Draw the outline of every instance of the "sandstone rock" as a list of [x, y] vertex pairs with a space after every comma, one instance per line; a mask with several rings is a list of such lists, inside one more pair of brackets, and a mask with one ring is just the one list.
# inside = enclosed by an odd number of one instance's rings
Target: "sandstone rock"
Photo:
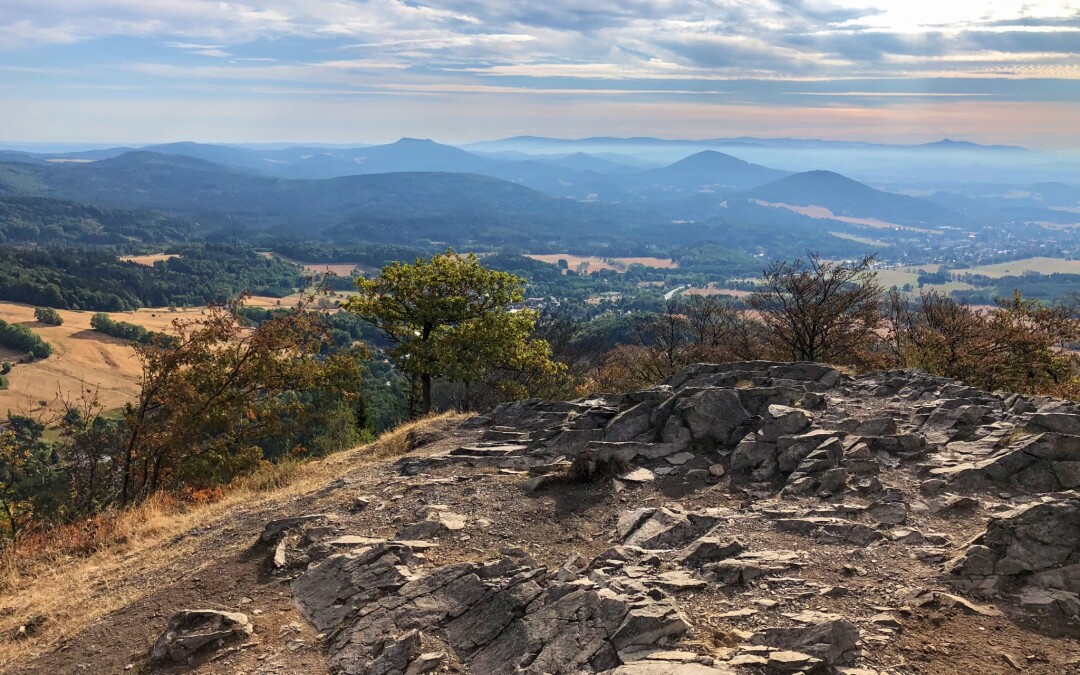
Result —
[[691, 517], [688, 513], [662, 508], [645, 508], [621, 514], [616, 527], [618, 536], [624, 544], [649, 549], [666, 549], [684, 546], [701, 535], [716, 523], [716, 519], [706, 515]]
[[1065, 435], [1056, 433], [1044, 433], [1026, 438], [1017, 443], [995, 451], [990, 455], [978, 461], [937, 468], [930, 472], [933, 476], [963, 487], [985, 487], [995, 484], [1003, 484], [1027, 492], [1053, 492], [1080, 487], [1080, 436]]
[[404, 675], [423, 675], [439, 669], [443, 664], [447, 657], [446, 652], [428, 652], [421, 654], [411, 661], [405, 671]]
[[735, 390], [727, 389], [706, 389], [679, 399], [674, 408], [673, 415], [681, 419], [693, 440], [725, 446], [732, 444], [740, 439], [734, 437], [739, 429], [750, 419], [751, 415], [743, 408], [741, 398]]
[[937, 514], [942, 514], [966, 512], [976, 509], [980, 506], [979, 500], [971, 497], [956, 495], [950, 495], [930, 510]]
[[902, 624], [896, 616], [890, 612], [881, 612], [870, 617], [870, 621], [875, 624], [891, 628], [898, 628], [902, 627]]
[[253, 629], [246, 614], [205, 609], [203, 610], [182, 610], [173, 615], [163, 633], [159, 637], [152, 648], [149, 658], [150, 663], [162, 664], [166, 663], [187, 664], [197, 657], [213, 651], [230, 642], [245, 640], [252, 635]]
[[818, 490], [831, 494], [838, 494], [844, 491], [847, 485], [848, 477], [848, 470], [842, 467], [830, 469], [822, 473], [818, 479]]
[[801, 565], [797, 554], [789, 551], [760, 551], [758, 552], [745, 552], [733, 558], [706, 564], [702, 567], [702, 575], [724, 585], [733, 585], [744, 584], [759, 578], [788, 571]]
[[531, 478], [523, 483], [523, 488], [528, 492], [533, 492], [541, 490], [548, 486], [559, 483], [563, 477], [553, 474], [545, 474]]
[[823, 662], [819, 659], [803, 653], [795, 651], [774, 651], [769, 654], [766, 664], [770, 669], [779, 672], [797, 672], [804, 671], [816, 667]]
[[447, 511], [432, 510], [427, 513], [425, 518], [402, 529], [395, 535], [395, 540], [420, 540], [436, 538], [444, 534], [462, 531], [466, 525], [466, 518], [462, 515]]
[[970, 437], [973, 431], [990, 411], [990, 407], [978, 405], [963, 405], [953, 408], [941, 406], [931, 414], [922, 427], [927, 439], [934, 443], [944, 443], [955, 440], [963, 440]]
[[706, 536], [698, 539], [674, 555], [672, 561], [687, 567], [699, 567], [704, 564], [733, 557], [743, 552], [746, 548], [742, 541], [735, 539], [725, 540], [715, 536]]
[[779, 471], [778, 462], [779, 451], [775, 443], [766, 442], [753, 435], [744, 438], [739, 442], [732, 453], [730, 466], [732, 471], [741, 473], [754, 472], [756, 480], [767, 480], [777, 475]]
[[860, 436], [876, 436], [895, 435], [897, 431], [896, 421], [892, 418], [885, 417], [869, 418], [863, 421], [855, 428], [853, 433]]
[[684, 663], [676, 664], [653, 661], [636, 661], [618, 667], [606, 673], [606, 675], [735, 675], [735, 671], [729, 669], [710, 666], [694, 663]]
[[651, 415], [660, 401], [650, 400], [641, 402], [628, 409], [621, 412], [610, 421], [604, 432], [604, 440], [609, 441], [631, 441], [652, 430]]
[[1019, 582], [1054, 593], [1080, 594], [1080, 495], [1072, 493], [1067, 497], [1029, 505], [991, 518], [984, 533], [969, 546], [963, 555], [950, 563], [948, 571], [955, 586], [964, 590], [989, 593]]
[[807, 517], [804, 518], [779, 519], [775, 521], [776, 527], [782, 531], [795, 532], [814, 536], [818, 540], [828, 543], [845, 543], [858, 546], [866, 546], [883, 538], [882, 533], [865, 525], [834, 518], [820, 517]]
[[876, 523], [890, 525], [896, 525], [904, 523], [907, 519], [908, 511], [906, 504], [898, 501], [890, 501], [880, 500], [870, 505], [867, 511], [868, 516]]
[[1003, 612], [992, 606], [975, 603], [955, 595], [939, 591], [929, 591], [916, 597], [912, 604], [919, 607], [959, 608], [967, 613], [977, 615], [989, 617], [996, 617], [1003, 616]]
[[944, 489], [948, 481], [938, 478], [923, 481], [919, 487], [920, 493], [927, 496], [933, 496], [939, 494]]
[[806, 626], [785, 628], [770, 628], [754, 634], [749, 641], [752, 645], [764, 645], [784, 650], [795, 651], [820, 659], [827, 667], [849, 663], [854, 659], [861, 633], [856, 625], [842, 618], [823, 618], [823, 620]]
[[1027, 426], [1028, 429], [1037, 433], [1046, 431], [1075, 436], [1080, 436], [1080, 415], [1055, 412], [1040, 412], [1032, 414]]
[[260, 536], [260, 540], [264, 542], [276, 541], [281, 534], [289, 530], [299, 528], [305, 525], [323, 522], [329, 518], [326, 514], [311, 514], [301, 516], [284, 518], [273, 520], [266, 524]]
[[766, 441], [775, 441], [781, 436], [798, 434], [808, 428], [812, 421], [812, 417], [804, 411], [787, 406], [779, 405], [769, 405], [766, 411], [761, 428], [762, 438]]

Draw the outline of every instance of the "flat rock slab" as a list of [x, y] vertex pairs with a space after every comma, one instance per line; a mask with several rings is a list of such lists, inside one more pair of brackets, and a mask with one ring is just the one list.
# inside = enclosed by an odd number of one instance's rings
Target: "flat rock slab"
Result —
[[404, 672], [422, 656], [418, 630], [441, 635], [458, 660], [476, 673], [525, 673], [529, 674], [603, 672], [620, 666], [619, 652], [649, 648], [681, 636], [688, 627], [671, 601], [656, 601], [644, 595], [627, 595], [582, 579], [566, 582], [551, 579], [544, 568], [533, 567], [510, 557], [484, 563], [462, 563], [423, 570], [417, 567], [421, 563], [408, 547], [377, 545], [360, 553], [333, 555], [307, 571], [293, 583], [293, 590], [305, 615], [319, 631], [333, 635], [327, 646], [333, 671], [345, 673], [381, 673]]

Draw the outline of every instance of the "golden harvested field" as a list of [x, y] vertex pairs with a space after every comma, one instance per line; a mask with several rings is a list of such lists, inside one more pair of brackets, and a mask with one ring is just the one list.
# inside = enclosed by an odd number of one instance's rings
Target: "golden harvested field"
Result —
[[917, 278], [921, 270], [927, 273], [934, 273], [938, 272], [940, 268], [940, 264], [927, 264], [921, 265], [875, 269], [878, 280], [886, 289], [894, 286], [901, 287], [905, 284], [909, 283], [913, 286], [917, 286]]
[[[0, 391], [0, 415], [6, 415], [7, 411], [24, 412], [40, 408], [40, 401], [46, 402], [46, 408], [56, 410], [58, 393], [75, 399], [84, 389], [97, 390], [102, 403], [108, 408], [118, 407], [133, 397], [137, 391], [141, 371], [132, 348], [124, 341], [92, 330], [89, 323], [94, 312], [58, 310], [64, 322], [62, 326], [48, 326], [35, 321], [33, 306], [0, 301], [0, 318], [8, 322], [25, 324], [53, 346], [53, 353], [49, 358], [27, 363], [17, 362], [24, 355], [8, 350], [0, 350], [0, 360], [10, 360], [14, 367], [8, 376], [9, 388]], [[178, 309], [175, 313], [164, 309], [145, 308], [134, 312], [109, 313], [112, 319], [141, 325], [154, 332], [168, 329], [176, 318], [196, 318], [202, 315], [203, 308]], [[278, 299], [256, 296], [250, 299], [248, 305], [260, 307], [276, 307]], [[294, 306], [300, 295], [296, 294], [281, 299], [281, 307]]]
[[1080, 260], [1070, 260], [1042, 257], [1035, 257], [1026, 259], [1012, 261], [966, 269], [959, 269], [953, 270], [953, 274], [960, 274], [969, 273], [983, 275], [993, 278], [999, 278], [1005, 276], [1021, 275], [1026, 272], [1034, 272], [1046, 275], [1058, 273], [1063, 274], [1080, 274]]
[[746, 297], [753, 294], [751, 291], [736, 289], [717, 287], [716, 283], [711, 283], [705, 288], [690, 288], [682, 292], [682, 295], [688, 296], [697, 295], [707, 296], [710, 295], [725, 295], [740, 298]]
[[261, 255], [267, 258], [275, 257], [287, 262], [293, 263], [302, 267], [307, 271], [314, 274], [332, 274], [344, 277], [352, 277], [354, 270], [359, 270], [366, 273], [375, 271], [374, 268], [356, 263], [307, 263], [292, 259], [277, 253], [271, 252], [261, 252]]
[[608, 270], [624, 273], [631, 265], [638, 264], [648, 267], [664, 269], [677, 269], [677, 265], [674, 260], [649, 257], [604, 258], [596, 256], [580, 256], [569, 254], [527, 254], [526, 257], [552, 264], [557, 264], [558, 260], [563, 259], [567, 261], [570, 270], [578, 272], [590, 273], [595, 271]]
[[179, 257], [178, 254], [151, 254], [147, 255], [127, 256], [120, 256], [118, 260], [132, 262], [146, 266], [152, 266], [156, 262]]
[[829, 232], [830, 235], [841, 239], [852, 241], [876, 248], [883, 248], [890, 247], [894, 244], [891, 243], [841, 232]]
[[[930, 273], [935, 273], [940, 270], [941, 264], [926, 264], [920, 265], [877, 269], [878, 282], [886, 289], [893, 287], [901, 288], [906, 284], [911, 284], [914, 293], [918, 293], [918, 278], [920, 270]], [[970, 284], [958, 281], [952, 281], [941, 284], [925, 284], [922, 290], [934, 290], [944, 293], [949, 293], [960, 290], [970, 290], [975, 287]]]
[[814, 205], [802, 206], [788, 204], [767, 202], [754, 199], [753, 201], [759, 205], [785, 209], [815, 219], [828, 219], [876, 229], [894, 229], [927, 233], [942, 234], [941, 230], [926, 229], [902, 225], [870, 218], [862, 218], [836, 215], [828, 208]]
[[[136, 393], [140, 369], [131, 347], [122, 340], [101, 334], [89, 328], [93, 313], [58, 310], [64, 322], [62, 326], [48, 326], [35, 321], [32, 306], [0, 301], [0, 317], [9, 322], [25, 324], [53, 346], [53, 355], [29, 364], [15, 362], [22, 355], [6, 351], [4, 358], [12, 361], [14, 367], [8, 377], [9, 387], [0, 392], [0, 414], [37, 409], [42, 400], [52, 409], [58, 394], [74, 398], [86, 389], [97, 389], [102, 403], [110, 408], [120, 406]], [[169, 326], [174, 318], [199, 314], [200, 309], [178, 310], [175, 314], [165, 310], [142, 309], [136, 312], [110, 313], [115, 320], [139, 324], [151, 330], [161, 330]]]

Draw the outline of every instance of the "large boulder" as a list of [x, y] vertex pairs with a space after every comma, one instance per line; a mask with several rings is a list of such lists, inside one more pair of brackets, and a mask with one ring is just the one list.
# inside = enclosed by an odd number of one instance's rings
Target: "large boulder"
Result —
[[809, 428], [813, 418], [809, 414], [802, 410], [788, 406], [774, 404], [767, 407], [761, 427], [762, 440], [774, 442], [782, 436], [788, 436], [798, 434]]
[[1014, 444], [993, 451], [987, 457], [975, 462], [968, 462], [932, 469], [931, 475], [962, 487], [985, 488], [994, 485], [1005, 485], [1026, 493], [1054, 492], [1080, 488], [1080, 436], [1051, 433], [1042, 433], [1025, 438]]
[[743, 406], [738, 391], [731, 389], [704, 389], [678, 400], [674, 407], [673, 416], [677, 416], [688, 430], [693, 441], [717, 446], [728, 446], [738, 442], [741, 436], [738, 432], [745, 429], [747, 421], [752, 417]]
[[1065, 497], [1024, 506], [992, 518], [987, 525], [985, 533], [973, 541], [961, 556], [949, 563], [947, 570], [953, 584], [960, 589], [989, 595], [1004, 589], [1026, 586], [1069, 595], [1075, 599], [1080, 592], [1080, 495], [1074, 492]]
[[859, 628], [846, 619], [825, 615], [813, 617], [812, 622], [802, 626], [769, 628], [754, 634], [749, 641], [751, 645], [760, 645], [802, 653], [820, 659], [827, 667], [849, 663], [856, 657], [858, 642], [861, 636]]
[[688, 512], [659, 507], [648, 507], [621, 513], [617, 523], [616, 531], [619, 538], [624, 545], [656, 550], [679, 548], [687, 545], [704, 534], [718, 522], [718, 518], [707, 513]]

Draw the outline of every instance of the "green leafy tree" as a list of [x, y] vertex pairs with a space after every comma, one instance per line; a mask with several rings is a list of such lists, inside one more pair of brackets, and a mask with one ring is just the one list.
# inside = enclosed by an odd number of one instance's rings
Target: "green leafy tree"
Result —
[[63, 492], [62, 474], [59, 470], [50, 448], [42, 439], [44, 425], [27, 417], [9, 415], [8, 429], [0, 432], [0, 516], [3, 520], [8, 534], [13, 540], [33, 522], [52, 514]]
[[222, 484], [255, 468], [264, 458], [263, 445], [275, 439], [295, 439], [290, 448], [278, 448], [282, 454], [309, 454], [314, 443], [300, 437], [307, 426], [326, 429], [329, 422], [319, 416], [343, 401], [355, 407], [363, 405], [359, 353], [345, 350], [324, 357], [320, 354], [331, 337], [320, 314], [309, 311], [307, 298], [295, 310], [282, 313], [251, 330], [238, 317], [243, 296], [226, 306], [210, 306], [205, 317], [175, 319], [170, 333], [134, 347], [142, 366], [142, 385], [138, 398], [123, 408], [118, 452], [114, 453], [121, 506], [140, 500], [161, 489], [200, 489]]
[[459, 255], [450, 250], [429, 259], [418, 259], [412, 264], [396, 262], [384, 267], [376, 279], [356, 279], [359, 295], [347, 301], [345, 308], [383, 331], [392, 343], [389, 353], [403, 371], [411, 377], [419, 399], [413, 406], [415, 414], [426, 414], [432, 407], [432, 380], [439, 378], [452, 382], [469, 383], [483, 381], [495, 370], [541, 373], [559, 370], [550, 358], [550, 349], [545, 341], [531, 338], [537, 317], [534, 311], [511, 307], [524, 299], [524, 280], [514, 275], [484, 268], [474, 254]]
[[10, 324], [0, 318], [0, 345], [12, 349], [26, 352], [31, 359], [38, 358], [47, 358], [52, 352], [52, 346], [26, 326], [22, 324]]
[[63, 319], [55, 309], [47, 307], [37, 307], [34, 312], [35, 318], [38, 322], [48, 325], [55, 326], [59, 326], [63, 324]]

